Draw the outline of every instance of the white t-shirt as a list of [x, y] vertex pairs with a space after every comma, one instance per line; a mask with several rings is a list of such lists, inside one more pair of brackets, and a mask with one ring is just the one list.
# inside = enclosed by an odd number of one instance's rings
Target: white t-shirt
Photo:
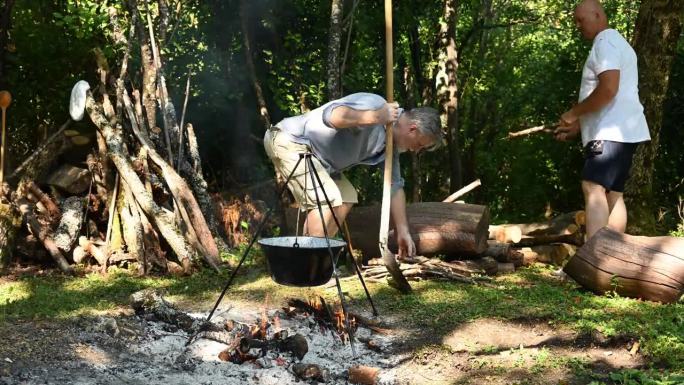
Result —
[[580, 122], [583, 146], [592, 140], [606, 140], [625, 143], [636, 143], [650, 140], [650, 135], [638, 94], [638, 82], [637, 59], [635, 52], [627, 41], [615, 29], [606, 29], [598, 34], [594, 39], [592, 48], [584, 65], [579, 95], [580, 102], [587, 98], [599, 84], [599, 74], [608, 70], [620, 70], [619, 89], [615, 97], [608, 104], [598, 111], [580, 116]]

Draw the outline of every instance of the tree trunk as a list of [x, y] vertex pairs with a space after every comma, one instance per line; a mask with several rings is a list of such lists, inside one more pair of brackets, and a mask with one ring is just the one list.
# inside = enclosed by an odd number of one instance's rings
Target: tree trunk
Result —
[[154, 62], [152, 49], [150, 42], [150, 37], [143, 25], [137, 6], [137, 0], [129, 0], [128, 3], [130, 12], [136, 15], [137, 24], [136, 25], [140, 45], [143, 74], [142, 81], [142, 104], [144, 107], [148, 126], [151, 130], [155, 130], [156, 124], [156, 89], [157, 69]]
[[218, 221], [217, 214], [218, 210], [208, 191], [208, 185], [203, 175], [197, 140], [192, 124], [187, 124], [188, 151], [190, 160], [192, 164], [181, 168], [189, 182], [196, 196], [201, 209], [219, 250], [223, 251], [227, 251], [229, 247], [223, 237], [224, 232]]
[[341, 43], [343, 10], [344, 0], [331, 0], [331, 10], [327, 62], [327, 82], [328, 100], [334, 100], [341, 97], [340, 60], [340, 51]]
[[444, 0], [443, 23], [440, 30], [440, 46], [439, 71], [436, 77], [436, 87], [442, 115], [442, 119], [446, 124], [446, 137], [448, 145], [450, 172], [450, 190], [454, 191], [462, 187], [462, 175], [460, 153], [458, 118], [458, 95], [457, 80], [458, 60], [456, 42], [457, 0]]
[[677, 0], [643, 0], [640, 7], [635, 30], [633, 44], [638, 57], [639, 79], [639, 90], [651, 137], [651, 142], [640, 146], [635, 154], [630, 178], [626, 187], [626, 195], [630, 214], [629, 233], [654, 234], [658, 201], [654, 198], [653, 181], [654, 163], [658, 149], [663, 115], [663, 104], [669, 88], [669, 77], [676, 47], [682, 32], [682, 18], [684, 14], [684, 2]]
[[139, 264], [141, 273], [145, 274], [148, 271], [146, 266], [142, 224], [136, 201], [130, 189], [125, 183], [121, 183], [122, 194], [126, 199], [126, 203], [121, 212], [121, 217], [123, 221], [123, 237], [127, 247], [127, 251]]
[[254, 64], [251, 48], [251, 41], [249, 31], [249, 26], [248, 19], [249, 15], [246, 1], [242, 0], [240, 4], [240, 15], [244, 49], [245, 59], [249, 76], [253, 86], [259, 110], [260, 119], [264, 127], [264, 132], [270, 128], [271, 124], [270, 118], [261, 86], [256, 73], [256, 68]]

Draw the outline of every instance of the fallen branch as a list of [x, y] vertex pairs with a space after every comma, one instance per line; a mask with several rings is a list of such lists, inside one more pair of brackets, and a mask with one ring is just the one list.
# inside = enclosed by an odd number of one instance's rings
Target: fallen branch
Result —
[[511, 139], [519, 137], [528, 136], [532, 134], [539, 133], [554, 133], [556, 126], [542, 125], [518, 131], [514, 132], [509, 132], [506, 139]]

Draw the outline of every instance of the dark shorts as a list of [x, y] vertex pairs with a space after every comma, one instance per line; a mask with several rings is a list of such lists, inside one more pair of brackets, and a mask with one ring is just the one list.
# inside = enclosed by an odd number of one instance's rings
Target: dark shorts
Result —
[[639, 143], [624, 143], [609, 141], [603, 141], [602, 150], [600, 154], [585, 152], [585, 162], [582, 174], [582, 179], [588, 181], [596, 183], [602, 186], [608, 191], [623, 192], [626, 180], [627, 180], [631, 166], [634, 153]]

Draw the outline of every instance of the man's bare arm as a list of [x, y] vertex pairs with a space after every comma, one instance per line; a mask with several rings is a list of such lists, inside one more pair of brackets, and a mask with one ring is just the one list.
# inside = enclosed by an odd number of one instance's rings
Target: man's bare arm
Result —
[[599, 110], [611, 102], [619, 90], [620, 74], [620, 70], [608, 70], [599, 74], [599, 83], [595, 90], [585, 99], [576, 105], [570, 110], [563, 114], [561, 118], [561, 123], [568, 125], [576, 121], [579, 117], [588, 113], [594, 112]]
[[395, 121], [398, 117], [398, 103], [387, 104], [387, 103], [377, 110], [358, 110], [345, 106], [339, 106], [335, 107], [330, 115], [330, 124], [334, 127], [339, 129], [375, 125], [379, 124], [384, 125], [390, 122]]

